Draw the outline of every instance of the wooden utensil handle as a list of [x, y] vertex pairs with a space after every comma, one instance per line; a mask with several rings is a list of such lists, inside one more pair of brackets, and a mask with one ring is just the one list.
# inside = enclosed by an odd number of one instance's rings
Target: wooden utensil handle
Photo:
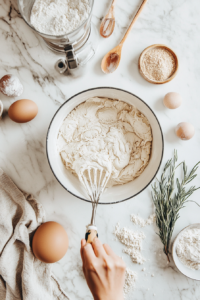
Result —
[[96, 236], [97, 237], [98, 237], [97, 228], [96, 226], [88, 226], [85, 236], [85, 238], [86, 242], [92, 244], [92, 243]]
[[121, 42], [119, 43], [122, 45], [124, 43], [128, 36], [134, 24], [137, 20], [142, 11], [148, 0], [143, 0], [143, 1], [134, 17], [131, 23], [124, 36]]
[[112, 0], [111, 6], [114, 6], [115, 5], [117, 0]]
[[109, 10], [107, 14], [104, 18], [104, 19], [107, 18], [105, 19], [109, 18], [113, 18], [114, 8], [115, 8], [115, 4], [117, 0], [112, 0]]

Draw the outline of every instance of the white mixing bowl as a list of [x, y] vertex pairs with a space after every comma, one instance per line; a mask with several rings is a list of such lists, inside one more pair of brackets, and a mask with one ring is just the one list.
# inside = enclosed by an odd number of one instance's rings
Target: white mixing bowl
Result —
[[68, 114], [77, 106], [91, 97], [108, 97], [108, 98], [121, 100], [135, 106], [146, 116], [150, 123], [152, 129], [153, 137], [152, 150], [149, 164], [141, 175], [133, 181], [126, 184], [112, 187], [106, 190], [101, 197], [101, 204], [111, 204], [127, 200], [135, 196], [140, 193], [149, 185], [156, 175], [160, 167], [162, 161], [164, 148], [164, 143], [162, 130], [159, 122], [156, 116], [149, 106], [142, 100], [130, 92], [115, 88], [103, 87], [95, 88], [84, 91], [75, 95], [68, 100], [58, 109], [53, 118], [48, 129], [46, 146], [47, 156], [51, 170], [58, 181], [68, 192], [81, 199], [90, 202], [84, 188], [76, 177], [69, 172], [62, 163], [60, 156], [57, 150], [57, 138], [60, 126]]

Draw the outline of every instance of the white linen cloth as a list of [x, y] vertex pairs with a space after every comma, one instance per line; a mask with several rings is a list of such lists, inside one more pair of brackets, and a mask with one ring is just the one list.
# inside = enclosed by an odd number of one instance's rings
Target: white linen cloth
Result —
[[50, 264], [46, 264], [38, 260], [33, 254], [31, 249], [30, 242], [35, 230], [41, 223], [45, 222], [45, 213], [42, 205], [35, 200], [32, 196], [20, 191], [10, 178], [0, 168], [0, 300], [70, 300], [67, 296], [52, 273]]

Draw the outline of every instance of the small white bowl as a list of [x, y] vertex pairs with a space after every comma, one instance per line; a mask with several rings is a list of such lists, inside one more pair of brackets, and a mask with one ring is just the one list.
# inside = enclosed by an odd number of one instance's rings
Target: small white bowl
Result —
[[152, 129], [153, 137], [151, 156], [149, 164], [141, 175], [133, 181], [123, 185], [120, 185], [109, 188], [102, 194], [99, 204], [111, 204], [127, 200], [135, 196], [144, 190], [151, 182], [155, 177], [160, 167], [162, 161], [164, 148], [164, 143], [162, 130], [159, 122], [156, 116], [152, 110], [143, 100], [131, 93], [117, 88], [99, 87], [100, 88], [95, 88], [84, 91], [75, 95], [68, 100], [57, 110], [50, 124], [47, 134], [46, 152], [50, 167], [54, 175], [61, 185], [68, 191], [75, 196], [83, 200], [90, 202], [84, 188], [78, 179], [71, 172], [67, 170], [62, 162], [59, 154], [57, 150], [57, 138], [59, 130], [63, 121], [72, 110], [81, 103], [92, 97], [108, 97], [108, 98], [121, 100], [135, 106], [146, 116], [150, 123]]
[[175, 239], [173, 243], [172, 250], [172, 256], [175, 264], [177, 268], [182, 274], [191, 279], [197, 280], [200, 281], [200, 270], [193, 270], [189, 268], [182, 263], [177, 255], [176, 251], [176, 247], [179, 240], [183, 232], [186, 230], [194, 228], [199, 228], [200, 230], [200, 223], [195, 223], [197, 224], [193, 224], [186, 227], [182, 230], [180, 232]]

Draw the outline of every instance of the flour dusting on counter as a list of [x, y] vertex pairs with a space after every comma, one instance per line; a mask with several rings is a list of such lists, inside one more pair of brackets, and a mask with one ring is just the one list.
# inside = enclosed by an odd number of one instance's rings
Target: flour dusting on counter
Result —
[[141, 217], [137, 215], [132, 214], [131, 216], [131, 220], [135, 225], [139, 225], [140, 227], [144, 227], [148, 225], [150, 225], [154, 223], [155, 223], [156, 219], [156, 215], [154, 214], [153, 213], [150, 217], [149, 215], [149, 218], [145, 220]]
[[80, 169], [83, 165], [88, 166], [95, 162], [101, 166], [107, 168], [111, 173], [111, 177], [109, 181], [108, 186], [124, 184], [133, 180], [141, 174], [147, 166], [150, 158], [152, 143], [152, 133], [150, 124], [146, 117], [135, 107], [125, 102], [106, 98], [99, 98], [95, 97], [89, 99], [75, 108], [66, 118], [63, 122], [58, 135], [57, 146], [59, 152], [62, 160], [67, 169], [76, 175], [80, 173]]
[[200, 229], [198, 228], [194, 228], [183, 231], [180, 237], [176, 247], [176, 252], [181, 262], [189, 268], [195, 270], [200, 270]]
[[128, 268], [126, 268], [125, 279], [124, 292], [125, 296], [131, 292], [131, 290], [133, 290], [135, 286], [135, 283], [137, 278], [137, 274], [135, 272]]
[[135, 232], [125, 227], [121, 229], [119, 223], [118, 223], [115, 228], [115, 229], [114, 233], [120, 242], [126, 246], [123, 250], [123, 252], [129, 255], [134, 263], [143, 264], [146, 260], [141, 254], [142, 246], [142, 242], [145, 238], [145, 236], [143, 232]]

